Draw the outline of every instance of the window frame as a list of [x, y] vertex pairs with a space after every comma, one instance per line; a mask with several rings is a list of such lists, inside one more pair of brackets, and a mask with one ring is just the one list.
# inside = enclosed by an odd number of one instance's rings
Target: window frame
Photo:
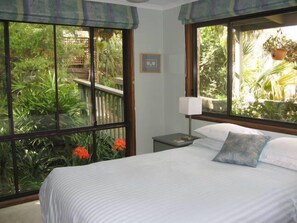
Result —
[[206, 26], [226, 24], [228, 25], [228, 37], [227, 41], [228, 43], [227, 50], [228, 54], [227, 69], [227, 114], [220, 114], [205, 112], [201, 115], [196, 115], [192, 116], [193, 119], [214, 122], [227, 122], [253, 128], [269, 131], [283, 133], [288, 134], [297, 135], [297, 124], [252, 118], [236, 116], [231, 114], [232, 102], [232, 52], [232, 35], [229, 34], [232, 33], [232, 28], [231, 23], [236, 21], [258, 17], [297, 11], [295, 7], [279, 10], [275, 10], [268, 12], [257, 13], [249, 15], [240, 16], [212, 21], [185, 25], [185, 35], [186, 57], [186, 71], [185, 84], [186, 96], [192, 96], [196, 97], [198, 92], [197, 85], [197, 61], [198, 57], [197, 52], [197, 32], [197, 28]]
[[[16, 140], [34, 139], [42, 137], [50, 137], [66, 135], [77, 133], [89, 132], [93, 137], [93, 145], [97, 144], [95, 137], [96, 132], [110, 129], [124, 128], [126, 133], [126, 156], [131, 156], [136, 155], [136, 143], [135, 120], [135, 107], [134, 72], [134, 31], [131, 29], [118, 29], [122, 31], [123, 69], [123, 86], [124, 108], [124, 120], [121, 122], [106, 124], [99, 124], [95, 121], [88, 126], [61, 129], [58, 125], [56, 129], [50, 130], [15, 134], [14, 129], [13, 110], [11, 84], [12, 84], [11, 80], [12, 78], [10, 64], [10, 46], [9, 23], [12, 22], [18, 22], [20, 21], [12, 21], [0, 20], [1, 25], [3, 26], [5, 57], [5, 70], [7, 90], [7, 100], [8, 102], [7, 109], [9, 120], [9, 134], [0, 136], [0, 142], [7, 142], [11, 144], [12, 150], [14, 181], [15, 193], [10, 195], [5, 195], [0, 198], [0, 207], [3, 202], [3, 207], [7, 206], [11, 203], [16, 204], [11, 199], [15, 199], [29, 196], [28, 199], [32, 199], [30, 196], [38, 193], [38, 191], [19, 192], [19, 186], [16, 154]], [[94, 119], [96, 117], [95, 84], [94, 71], [94, 44], [92, 40], [89, 44], [90, 56], [91, 92], [91, 94]], [[57, 74], [56, 44], [56, 27], [60, 25], [58, 24], [32, 23], [33, 24], [43, 24], [53, 26], [53, 39], [55, 47], [53, 50], [55, 59], [54, 60], [55, 71]], [[97, 27], [79, 26], [77, 27], [88, 28], [90, 35], [90, 41], [94, 36], [94, 30], [97, 28], [105, 28], [103, 27]], [[58, 112], [58, 104], [56, 100], [56, 108]], [[21, 203], [28, 200], [22, 198]], [[56, 115], [56, 122], [59, 118], [59, 115]], [[20, 22], [22, 23], [30, 23], [32, 22]]]

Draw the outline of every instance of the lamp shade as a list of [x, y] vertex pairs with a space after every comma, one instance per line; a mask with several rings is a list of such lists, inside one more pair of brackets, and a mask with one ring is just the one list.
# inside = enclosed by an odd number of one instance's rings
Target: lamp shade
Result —
[[187, 115], [202, 114], [202, 98], [200, 97], [180, 97], [179, 100], [179, 113], [185, 114]]

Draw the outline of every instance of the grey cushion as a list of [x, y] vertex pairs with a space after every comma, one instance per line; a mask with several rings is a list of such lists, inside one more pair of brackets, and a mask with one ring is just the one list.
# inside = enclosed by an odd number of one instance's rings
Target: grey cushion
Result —
[[222, 148], [213, 160], [215, 161], [234, 164], [256, 167], [261, 153], [265, 145], [270, 137], [261, 135], [249, 134], [241, 134], [229, 132], [228, 136]]

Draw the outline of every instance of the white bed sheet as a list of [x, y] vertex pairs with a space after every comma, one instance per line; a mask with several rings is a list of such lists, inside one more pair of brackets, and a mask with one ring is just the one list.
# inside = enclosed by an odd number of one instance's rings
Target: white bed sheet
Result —
[[86, 166], [58, 168], [54, 169], [45, 180], [40, 190], [40, 198], [43, 221], [47, 223], [74, 223], [121, 222], [150, 223], [157, 222], [164, 223], [169, 222], [230, 223], [236, 222], [247, 223], [251, 222], [264, 223], [286, 223], [297, 222], [297, 172], [260, 162], [256, 168], [220, 163], [211, 161], [217, 151], [202, 146], [196, 141], [195, 145], [166, 151], [116, 160], [91, 164]]

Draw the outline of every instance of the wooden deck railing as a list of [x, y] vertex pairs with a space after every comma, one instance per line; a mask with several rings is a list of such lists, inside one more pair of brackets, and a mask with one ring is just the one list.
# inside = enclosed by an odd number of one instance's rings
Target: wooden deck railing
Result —
[[[124, 122], [124, 108], [123, 91], [113, 88], [98, 84], [95, 84], [95, 90], [96, 112], [96, 119], [98, 124], [108, 124], [120, 122]], [[92, 113], [91, 100], [91, 82], [86, 80], [80, 79], [73, 79], [77, 83], [80, 90], [81, 100], [87, 103], [87, 111], [90, 118], [92, 118], [92, 115], [89, 115]], [[125, 131], [122, 129], [116, 128], [118, 129], [112, 129], [106, 130], [108, 135], [114, 138], [125, 138]]]

